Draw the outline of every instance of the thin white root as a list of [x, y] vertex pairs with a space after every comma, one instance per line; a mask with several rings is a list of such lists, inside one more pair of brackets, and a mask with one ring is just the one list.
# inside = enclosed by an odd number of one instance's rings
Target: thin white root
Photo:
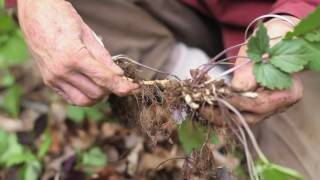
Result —
[[258, 93], [254, 92], [244, 92], [240, 94], [242, 96], [254, 99], [258, 97]]
[[[256, 152], [260, 160], [264, 162], [264, 163], [268, 163], [268, 161], [267, 159], [261, 150], [257, 142], [253, 133], [249, 127], [245, 119], [242, 115], [236, 108], [226, 101], [222, 99], [218, 98], [220, 99], [217, 100], [223, 104], [235, 114], [238, 118], [240, 122], [245, 130], [247, 134], [250, 139], [254, 149]], [[255, 172], [254, 175], [255, 179], [259, 180], [260, 179], [257, 175], [255, 170], [253, 171]]]
[[[154, 85], [159, 85], [163, 87], [167, 86], [170, 82], [171, 81], [166, 79], [164, 80], [159, 80], [143, 81], [138, 82], [143, 85], [151, 86]], [[134, 80], [130, 78], [126, 77], [124, 77], [122, 78], [130, 82], [134, 82]]]

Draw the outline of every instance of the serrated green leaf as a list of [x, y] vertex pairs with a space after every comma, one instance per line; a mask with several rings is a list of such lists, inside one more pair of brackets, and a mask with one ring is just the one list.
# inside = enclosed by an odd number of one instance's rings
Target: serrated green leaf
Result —
[[315, 42], [305, 41], [305, 42], [307, 46], [310, 50], [311, 51], [312, 59], [307, 66], [310, 70], [320, 71], [320, 42]]
[[306, 33], [304, 37], [305, 37], [305, 39], [311, 42], [320, 42], [320, 29], [317, 30], [312, 32], [310, 32]]
[[20, 174], [21, 180], [38, 180], [41, 172], [42, 171], [42, 167], [41, 163], [37, 160], [33, 160], [28, 162], [24, 165], [22, 170]]
[[20, 102], [22, 94], [22, 88], [18, 85], [17, 84], [8, 88], [4, 97], [2, 104], [1, 104], [6, 111], [12, 116], [14, 117], [18, 117], [20, 109]]
[[85, 115], [86, 111], [85, 108], [80, 107], [76, 106], [68, 106], [67, 109], [66, 113], [67, 117], [75, 123], [82, 123], [85, 119]]
[[21, 30], [16, 30], [6, 43], [2, 46], [0, 48], [0, 65], [8, 67], [18, 65], [25, 63], [29, 56], [29, 53], [27, 47], [20, 31]]
[[258, 30], [256, 31], [255, 35], [251, 37], [248, 43], [248, 48], [247, 53], [249, 58], [254, 61], [257, 62], [263, 61], [262, 60], [262, 56], [269, 51], [269, 41], [270, 39], [267, 33], [267, 30], [261, 22], [260, 22], [258, 26]]
[[291, 40], [283, 40], [278, 43], [270, 49], [269, 54], [270, 58], [269, 62], [281, 70], [285, 72], [290, 73], [298, 72], [304, 69], [304, 66], [309, 63], [312, 59], [312, 53], [303, 40], [299, 39], [295, 39]]
[[257, 82], [263, 86], [273, 90], [276, 89], [285, 89], [290, 88], [292, 84], [292, 80], [288, 73], [287, 74], [278, 69], [273, 65], [269, 63], [256, 63], [254, 66], [254, 74]]
[[310, 14], [305, 18], [301, 20], [299, 24], [296, 26], [292, 32], [288, 32], [286, 35], [286, 39], [292, 39], [290, 38], [301, 36], [309, 32], [311, 32], [319, 28], [320, 28], [320, 23], [319, 18], [320, 20], [320, 7], [318, 7], [315, 11]]

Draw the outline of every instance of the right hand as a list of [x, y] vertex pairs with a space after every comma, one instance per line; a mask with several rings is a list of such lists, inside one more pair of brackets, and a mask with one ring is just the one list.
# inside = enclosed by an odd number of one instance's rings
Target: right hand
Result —
[[95, 103], [102, 98], [112, 93], [122, 96], [139, 87], [138, 86], [122, 78], [123, 70], [113, 62], [109, 53], [99, 42], [94, 33], [84, 22], [69, 2], [62, 0], [18, 0], [19, 21], [27, 43], [39, 68], [45, 84], [50, 87], [70, 103], [79, 106], [87, 106]]
[[[291, 89], [279, 90], [269, 90], [266, 88], [259, 87], [256, 81], [253, 71], [253, 63], [250, 63], [241, 67], [235, 71], [231, 84], [232, 88], [237, 91], [243, 92], [248, 91], [255, 91], [259, 94], [257, 98], [249, 98], [241, 96], [235, 96], [228, 99], [229, 102], [242, 112], [248, 123], [255, 124], [268, 117], [276, 113], [285, 111], [287, 108], [301, 100], [303, 96], [303, 86], [298, 74], [294, 74], [292, 79], [293, 81]], [[265, 23], [264, 24], [270, 37], [281, 37], [285, 35], [288, 31], [292, 31], [293, 27], [286, 22], [278, 19], [272, 19]], [[239, 51], [238, 56], [247, 56], [247, 46], [242, 46]], [[280, 38], [270, 40], [270, 45], [273, 46], [281, 40]], [[299, 19], [289, 16], [285, 17], [289, 19], [298, 25]], [[236, 60], [236, 65], [241, 64], [248, 60], [240, 58]]]

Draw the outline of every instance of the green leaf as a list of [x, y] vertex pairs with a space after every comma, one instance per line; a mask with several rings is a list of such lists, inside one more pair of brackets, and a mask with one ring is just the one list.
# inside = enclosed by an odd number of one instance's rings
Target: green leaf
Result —
[[216, 133], [212, 133], [211, 136], [210, 142], [213, 144], [219, 144], [219, 140], [217, 134]]
[[1, 34], [0, 37], [0, 47], [1, 47], [6, 43], [7, 43], [10, 38], [9, 34]]
[[28, 162], [23, 166], [23, 168], [20, 174], [21, 180], [38, 180], [41, 172], [42, 171], [42, 167], [41, 163], [37, 160], [33, 160]]
[[3, 34], [8, 33], [14, 31], [17, 27], [16, 23], [15, 22], [12, 17], [8, 15], [5, 13], [1, 13], [1, 10], [0, 13], [0, 35]]
[[291, 39], [291, 38], [300, 36], [304, 35], [309, 32], [311, 32], [319, 28], [320, 28], [320, 20], [319, 22], [320, 16], [320, 7], [318, 7], [313, 13], [309, 14], [306, 18], [302, 19], [298, 25], [296, 26], [292, 32], [288, 32], [286, 35], [286, 39]]
[[94, 107], [90, 108], [86, 108], [86, 113], [87, 117], [91, 120], [97, 121], [97, 122], [102, 120], [104, 116], [104, 115], [101, 111], [100, 112], [98, 108]]
[[38, 152], [37, 156], [40, 158], [43, 158], [47, 153], [52, 143], [52, 140], [50, 131], [47, 129], [45, 133], [43, 134], [42, 138], [43, 138], [39, 149]]
[[8, 144], [7, 142], [8, 147], [7, 148], [0, 156], [0, 164], [5, 166], [10, 167], [13, 165], [19, 164], [25, 161], [25, 159], [20, 156], [23, 155], [23, 148], [18, 142], [17, 138], [15, 134], [9, 134], [7, 140]]
[[27, 59], [29, 56], [28, 50], [21, 33], [20, 30], [16, 30], [15, 32], [4, 45], [0, 47], [0, 65], [8, 67], [18, 65], [25, 63]]
[[313, 42], [305, 41], [305, 42], [307, 46], [310, 50], [313, 57], [311, 61], [309, 62], [308, 67], [311, 70], [320, 71], [320, 42]]
[[270, 58], [270, 63], [285, 72], [290, 73], [298, 72], [304, 69], [304, 66], [309, 63], [312, 59], [312, 53], [303, 40], [299, 39], [294, 39], [292, 40], [285, 40], [281, 41], [271, 48], [269, 52]]
[[274, 89], [285, 89], [290, 88], [292, 84], [292, 80], [290, 76], [287, 74], [278, 69], [273, 65], [268, 63], [258, 63], [254, 65], [254, 74], [257, 82], [261, 84], [261, 85], [273, 90]]
[[2, 105], [5, 110], [12, 116], [16, 118], [17, 117], [18, 117], [20, 109], [20, 102], [22, 94], [22, 90], [20, 86], [16, 84], [7, 89], [6, 93], [4, 97]]
[[8, 134], [4, 131], [1, 129], [0, 130], [0, 140], [1, 138], [0, 145], [0, 155], [4, 153], [6, 150], [8, 146]]
[[6, 133], [5, 131], [1, 130], [0, 131], [0, 136], [1, 140], [0, 147], [0, 164], [1, 166], [5, 166], [9, 168], [13, 166], [17, 165], [31, 161], [36, 160], [35, 156], [31, 153], [31, 151], [26, 150], [18, 141], [16, 134], [12, 133]]
[[306, 35], [304, 36], [306, 40], [310, 41], [311, 42], [320, 42], [320, 29], [317, 30], [313, 32], [306, 33]]
[[14, 85], [15, 81], [15, 77], [8, 72], [6, 73], [5, 73], [3, 77], [2, 77], [0, 81], [0, 85], [5, 87], [9, 87], [13, 85]]
[[36, 159], [36, 157], [29, 151], [25, 151], [27, 150], [23, 149], [22, 153], [19, 153], [12, 155], [10, 159], [6, 161], [6, 165], [7, 167], [11, 167], [17, 165], [25, 163]]
[[303, 178], [299, 173], [291, 169], [284, 167], [272, 163], [268, 163], [266, 164], [261, 164], [257, 166], [256, 167], [258, 174], [262, 179], [267, 180], [302, 180]]
[[67, 109], [67, 117], [75, 123], [80, 124], [78, 123], [82, 123], [85, 119], [85, 114], [86, 112], [85, 108], [74, 106], [68, 106]]
[[5, 0], [0, 0], [0, 10], [5, 8]]
[[267, 33], [267, 30], [261, 22], [260, 22], [258, 26], [258, 30], [256, 31], [255, 35], [251, 37], [248, 43], [248, 48], [247, 53], [249, 58], [254, 61], [257, 62], [263, 61], [262, 60], [262, 56], [266, 53], [268, 53], [269, 47], [269, 37]]
[[[201, 147], [205, 141], [206, 137], [205, 130], [205, 128], [198, 123], [194, 123], [190, 120], [185, 120], [180, 126], [178, 129], [178, 133], [179, 139], [181, 143], [183, 150], [188, 154], [190, 154], [191, 153], [193, 149], [197, 149], [201, 148]], [[214, 134], [211, 138], [211, 142], [214, 143], [215, 143], [218, 141]]]
[[99, 169], [100, 169], [106, 166], [107, 164], [107, 157], [105, 153], [99, 148], [98, 147], [94, 147], [88, 151], [81, 154], [80, 155], [80, 159], [79, 164], [80, 168], [84, 170], [88, 173], [92, 173]]

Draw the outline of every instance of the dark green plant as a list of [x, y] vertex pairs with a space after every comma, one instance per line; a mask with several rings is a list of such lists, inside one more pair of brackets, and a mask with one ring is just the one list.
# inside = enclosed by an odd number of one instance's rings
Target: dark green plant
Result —
[[270, 47], [270, 40], [266, 29], [262, 23], [259, 23], [257, 33], [252, 37], [251, 37], [248, 43], [248, 48], [247, 52], [248, 56], [254, 63], [254, 74], [257, 81], [261, 85], [270, 89], [286, 89], [291, 87], [292, 83], [291, 74], [299, 72], [306, 69], [315, 70], [319, 71], [320, 69], [320, 16], [320, 7], [315, 11], [304, 19], [296, 26], [292, 32], [288, 32], [285, 38], [272, 47]]

